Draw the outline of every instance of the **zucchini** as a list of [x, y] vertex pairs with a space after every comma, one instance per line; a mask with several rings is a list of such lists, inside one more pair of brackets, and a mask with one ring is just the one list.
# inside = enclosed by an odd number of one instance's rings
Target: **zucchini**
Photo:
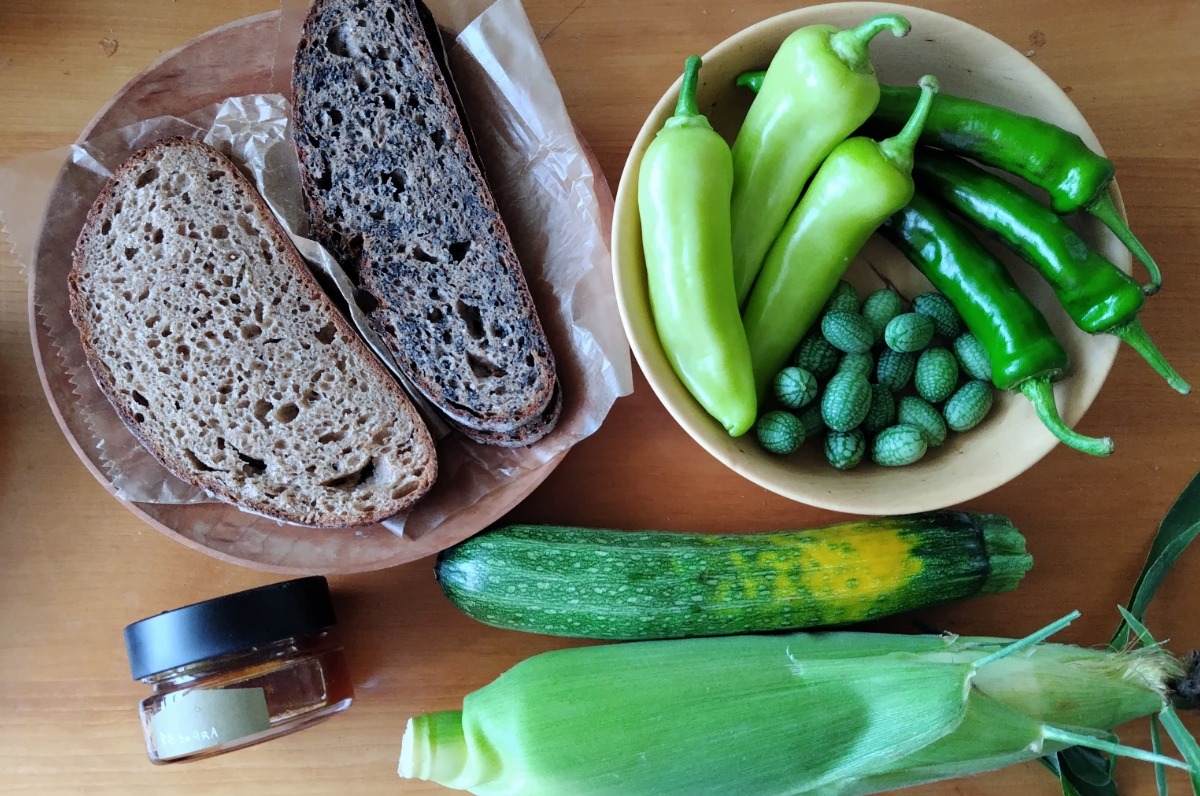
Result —
[[838, 625], [861, 622], [976, 595], [1014, 589], [1032, 564], [1022, 535], [1004, 516], [956, 511], [848, 521], [817, 529], [751, 534], [719, 534], [607, 530], [547, 525], [506, 525], [483, 533], [438, 554], [435, 572], [444, 594], [464, 613], [491, 626], [559, 636], [623, 640], [719, 635]]

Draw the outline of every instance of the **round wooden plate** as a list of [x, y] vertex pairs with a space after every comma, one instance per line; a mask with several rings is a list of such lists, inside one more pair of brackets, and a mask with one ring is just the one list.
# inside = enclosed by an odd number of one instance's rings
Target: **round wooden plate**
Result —
[[[448, 518], [418, 533], [399, 536], [380, 524], [341, 530], [312, 529], [281, 524], [222, 503], [172, 504], [122, 502], [137, 516], [174, 539], [223, 560], [260, 570], [289, 574], [343, 574], [382, 569], [428, 556], [464, 539], [498, 519], [535, 489], [565, 456], [565, 449], [468, 506], [454, 506], [454, 469], [447, 473], [430, 496]], [[98, 114], [80, 136], [79, 142], [153, 117], [184, 114], [228, 98], [271, 91], [275, 48], [262, 46], [277, 39], [279, 14], [272, 12], [219, 27], [167, 54], [124, 87]], [[79, 410], [65, 361], [82, 361], [58, 349], [42, 312], [66, 313], [66, 301], [35, 303], [35, 297], [65, 295], [72, 243], [83, 223], [83, 213], [64, 211], [66, 188], [60, 182], [52, 193], [32, 264], [29, 314], [36, 363], [51, 410], [80, 459], [111, 494], [118, 495], [105, 472], [98, 450], [79, 442], [93, 436]], [[563, 411], [560, 428], [578, 405], [570, 401]]]

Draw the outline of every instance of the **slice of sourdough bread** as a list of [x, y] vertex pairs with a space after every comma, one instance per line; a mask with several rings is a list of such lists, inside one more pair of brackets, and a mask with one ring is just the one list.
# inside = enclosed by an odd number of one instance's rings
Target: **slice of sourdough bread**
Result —
[[293, 65], [293, 130], [314, 236], [338, 258], [370, 298], [369, 317], [408, 378], [451, 422], [476, 433], [472, 438], [527, 445], [553, 428], [556, 376], [554, 358], [508, 234], [475, 158], [419, 7], [411, 0], [317, 0], [310, 10]]
[[120, 416], [147, 448], [175, 475], [245, 509], [293, 523], [329, 528], [373, 523], [408, 508], [430, 488], [436, 476], [435, 444], [408, 397], [333, 306], [259, 195], [233, 163], [205, 144], [178, 137], [154, 143], [127, 159], [97, 198], [76, 244], [69, 281], [71, 312], [96, 380]]

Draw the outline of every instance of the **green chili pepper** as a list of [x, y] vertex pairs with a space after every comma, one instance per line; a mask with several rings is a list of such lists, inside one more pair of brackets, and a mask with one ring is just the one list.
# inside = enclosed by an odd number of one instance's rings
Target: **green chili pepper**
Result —
[[756, 422], [757, 404], [749, 351], [734, 290], [729, 208], [732, 185], [732, 159], [729, 146], [698, 111], [697, 85], [701, 59], [694, 55], [688, 59], [675, 112], [644, 153], [638, 176], [638, 200], [651, 309], [665, 354], [679, 378], [704, 409], [736, 437], [746, 432]]
[[998, 389], [1021, 392], [1030, 400], [1043, 423], [1063, 444], [1093, 455], [1108, 455], [1113, 451], [1112, 439], [1087, 437], [1067, 427], [1058, 413], [1051, 384], [1063, 376], [1069, 364], [1068, 353], [1054, 336], [1044, 316], [1020, 290], [1003, 264], [962, 224], [955, 220], [945, 209], [917, 191], [908, 205], [881, 225], [880, 233], [904, 254], [954, 306], [973, 335], [984, 345], [990, 359], [993, 382]]
[[746, 298], [767, 252], [801, 194], [805, 184], [836, 145], [858, 128], [870, 115], [879, 99], [878, 83], [867, 52], [870, 40], [886, 28], [899, 37], [908, 33], [909, 21], [892, 13], [871, 18], [852, 30], [840, 30], [830, 25], [810, 25], [789, 34], [772, 59], [759, 94], [748, 111], [733, 145], [734, 183], [731, 206], [735, 282], [739, 303]]
[[863, 137], [850, 138], [839, 144], [822, 164], [769, 251], [742, 315], [750, 347], [756, 387], [762, 396], [776, 373], [781, 369], [815, 320], [851, 261], [882, 222], [906, 204], [913, 194], [913, 150], [926, 112], [938, 86], [933, 75], [921, 78], [923, 100], [898, 136], [879, 142]]
[[[1114, 165], [1110, 160], [1093, 152], [1078, 135], [1039, 119], [977, 101], [943, 94], [934, 105], [922, 137], [922, 143], [967, 156], [975, 160], [1018, 176], [1048, 192], [1055, 213], [1066, 214], [1082, 210], [1100, 219], [1144, 265], [1151, 281], [1144, 289], [1147, 293], [1157, 292], [1162, 281], [1159, 267], [1121, 218], [1113, 202], [1109, 189], [1114, 176]], [[901, 128], [918, 100], [918, 94], [912, 88], [883, 86], [879, 103], [870, 124], [882, 134]]]
[[978, 225], [1027, 262], [1047, 281], [1075, 325], [1089, 334], [1108, 333], [1128, 343], [1176, 390], [1186, 395], [1191, 389], [1154, 346], [1137, 316], [1146, 302], [1144, 293], [1126, 273], [1090, 248], [1065, 220], [1012, 184], [958, 156], [924, 148], [918, 153], [915, 171], [917, 182], [933, 197], [944, 202]]

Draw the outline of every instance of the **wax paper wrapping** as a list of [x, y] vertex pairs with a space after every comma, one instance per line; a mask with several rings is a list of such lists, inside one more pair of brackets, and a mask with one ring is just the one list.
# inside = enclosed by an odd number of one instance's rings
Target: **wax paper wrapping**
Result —
[[[410, 515], [384, 523], [392, 532], [418, 535], [465, 511], [491, 491], [511, 488], [553, 462], [578, 441], [596, 431], [616, 399], [632, 390], [629, 355], [616, 310], [607, 245], [613, 199], [595, 161], [573, 126], [518, 0], [497, 0], [476, 15], [463, 3], [430, 4], [447, 38], [448, 54], [488, 178], [514, 241], [555, 355], [564, 395], [564, 410], [555, 431], [531, 447], [510, 449], [478, 445], [450, 432], [427, 406], [423, 409], [439, 441], [439, 481]], [[59, 230], [56, 243], [37, 252], [38, 267], [69, 268], [70, 246], [92, 201], [114, 168], [140, 146], [172, 134], [204, 139], [235, 159], [258, 186], [306, 259], [338, 286], [347, 307], [356, 311], [352, 287], [320, 247], [308, 239], [288, 123], [287, 80], [291, 55], [307, 3], [287, 0], [282, 4], [272, 94], [237, 97], [181, 117], [150, 119], [88, 140], [63, 152], [47, 153], [0, 166], [0, 212], [19, 262], [31, 264], [42, 227], [41, 213], [30, 211], [54, 191], [44, 228]], [[60, 357], [56, 365], [72, 384], [72, 399], [58, 402], [79, 447], [97, 451], [108, 488], [122, 500], [151, 503], [188, 503], [215, 499], [169, 474], [132, 436], [94, 384], [68, 313], [65, 284], [32, 294], [31, 303]], [[368, 343], [378, 342], [359, 316]], [[374, 346], [385, 361], [391, 360], [382, 346]]]

